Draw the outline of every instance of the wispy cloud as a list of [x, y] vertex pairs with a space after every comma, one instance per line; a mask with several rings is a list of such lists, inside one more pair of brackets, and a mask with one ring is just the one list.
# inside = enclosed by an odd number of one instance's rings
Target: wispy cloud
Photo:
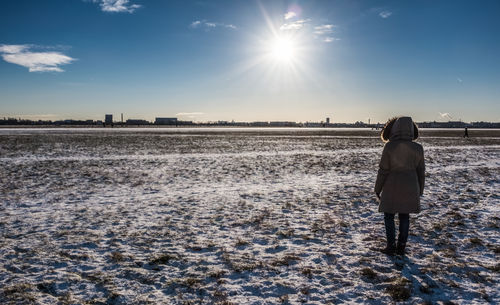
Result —
[[457, 77], [457, 81], [458, 83], [462, 83], [464, 81], [459, 77]]
[[76, 60], [60, 52], [54, 51], [32, 51], [32, 49], [48, 49], [44, 48], [26, 44], [27, 45], [0, 45], [0, 52], [3, 59], [7, 62], [23, 66], [29, 69], [29, 72], [61, 72], [65, 71], [58, 66], [68, 64]]
[[340, 40], [341, 39], [334, 37], [329, 36], [325, 37], [321, 40], [324, 42], [328, 43]]
[[204, 113], [202, 112], [179, 112], [181, 113], [177, 113], [176, 116], [185, 118], [194, 119], [200, 116], [204, 115]]
[[284, 16], [284, 19], [287, 20], [293, 18], [297, 16], [295, 12], [291, 11], [287, 12]]
[[21, 52], [29, 47], [28, 45], [0, 45], [0, 52], [3, 53], [8, 53], [10, 54], [17, 53]]
[[198, 20], [194, 21], [190, 24], [191, 29], [192, 28], [196, 28], [200, 26], [202, 22]]
[[314, 29], [314, 34], [319, 35], [329, 34], [333, 32], [334, 26], [335, 25], [329, 24], [323, 24], [325, 25], [315, 26]]
[[451, 120], [453, 119], [449, 113], [443, 113], [439, 112], [440, 117], [442, 118], [446, 118], [450, 120]]
[[[282, 24], [279, 29], [281, 31], [297, 31], [301, 30], [307, 26], [307, 33], [311, 33], [315, 39], [328, 43], [335, 41], [340, 40], [339, 38], [333, 36], [332, 34], [335, 30], [336, 26], [332, 24], [328, 24], [314, 25], [313, 19], [299, 19], [291, 22], [287, 22]], [[296, 12], [289, 11], [283, 15], [285, 20], [291, 19], [297, 16]]]
[[176, 116], [195, 116], [202, 115], [205, 113], [201, 112], [179, 112], [181, 113], [177, 113]]
[[129, 2], [131, 1], [127, 0], [92, 0], [92, 2], [97, 3], [100, 5], [102, 11], [108, 12], [112, 12], [116, 13], [123, 12], [132, 13], [137, 9], [141, 7], [141, 5], [130, 3]]
[[314, 28], [313, 35], [314, 33], [316, 39], [319, 39], [324, 42], [328, 43], [339, 40], [341, 39], [334, 37], [330, 34], [334, 33], [335, 25], [331, 24], [322, 24], [324, 25], [315, 26]]
[[311, 19], [300, 19], [302, 20], [297, 20], [293, 22], [289, 23], [286, 23], [280, 26], [280, 30], [282, 31], [291, 30], [298, 30], [302, 28], [311, 21], [309, 20]]
[[380, 17], [385, 19], [391, 16], [392, 14], [392, 12], [387, 10], [383, 10], [385, 11], [381, 11], [379, 14]]
[[210, 22], [206, 20], [196, 20], [191, 23], [189, 27], [194, 29], [203, 28], [207, 30], [213, 29], [219, 27], [232, 29], [234, 30], [238, 28], [235, 25], [216, 22]]

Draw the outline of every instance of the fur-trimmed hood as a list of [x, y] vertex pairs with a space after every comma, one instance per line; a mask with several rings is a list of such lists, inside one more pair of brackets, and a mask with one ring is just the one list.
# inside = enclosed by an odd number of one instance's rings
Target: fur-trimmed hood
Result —
[[385, 142], [396, 140], [416, 140], [419, 135], [419, 131], [417, 125], [413, 121], [411, 117], [395, 117], [388, 120], [383, 129], [381, 133], [381, 139]]
[[407, 140], [411, 141], [413, 139], [414, 135], [414, 124], [411, 117], [399, 117], [394, 123], [394, 124], [391, 130], [390, 139], [391, 141], [398, 140]]

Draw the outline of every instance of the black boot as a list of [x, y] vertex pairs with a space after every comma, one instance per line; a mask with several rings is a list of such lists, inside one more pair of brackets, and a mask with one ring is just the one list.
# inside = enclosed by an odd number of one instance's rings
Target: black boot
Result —
[[387, 255], [392, 256], [394, 255], [396, 251], [396, 247], [393, 245], [388, 244], [385, 248], [380, 250], [383, 253]]
[[399, 242], [395, 251], [396, 254], [399, 255], [404, 256], [405, 252], [405, 250], [406, 244], [400, 243]]

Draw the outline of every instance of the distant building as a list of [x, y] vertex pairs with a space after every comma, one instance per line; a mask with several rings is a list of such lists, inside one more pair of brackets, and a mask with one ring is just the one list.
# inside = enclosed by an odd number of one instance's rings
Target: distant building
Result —
[[[417, 123], [418, 126], [422, 128], [459, 128], [472, 127], [472, 125], [461, 121], [457, 121], [439, 122], [434, 121], [432, 122], [423, 122]], [[488, 126], [484, 125], [483, 127], [495, 128], [493, 124]]]
[[113, 122], [113, 115], [111, 114], [106, 114], [105, 117], [105, 124], [112, 124]]
[[308, 127], [322, 127], [323, 124], [318, 122], [307, 122], [303, 124], [305, 125], [303, 126]]
[[326, 119], [326, 124], [330, 124], [330, 119], [328, 116]]
[[259, 127], [264, 127], [269, 126], [269, 122], [259, 121], [255, 121], [257, 122], [253, 122], [249, 123], [250, 126]]
[[153, 124], [160, 125], [177, 125], [178, 123], [178, 122], [177, 118], [162, 118], [159, 117], [155, 118], [155, 123]]
[[299, 125], [295, 122], [287, 121], [272, 121], [268, 124], [272, 127], [296, 127]]
[[148, 125], [151, 123], [146, 120], [140, 119], [127, 119], [126, 122], [127, 125]]

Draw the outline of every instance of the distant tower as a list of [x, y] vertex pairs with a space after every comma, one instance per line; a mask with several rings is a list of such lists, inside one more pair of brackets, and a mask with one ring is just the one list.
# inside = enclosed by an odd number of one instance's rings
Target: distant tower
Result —
[[121, 123], [123, 123], [123, 113], [121, 113]]
[[111, 114], [106, 114], [105, 117], [105, 124], [112, 124], [113, 122], [113, 115]]
[[330, 124], [330, 119], [328, 116], [326, 119], [326, 124]]

